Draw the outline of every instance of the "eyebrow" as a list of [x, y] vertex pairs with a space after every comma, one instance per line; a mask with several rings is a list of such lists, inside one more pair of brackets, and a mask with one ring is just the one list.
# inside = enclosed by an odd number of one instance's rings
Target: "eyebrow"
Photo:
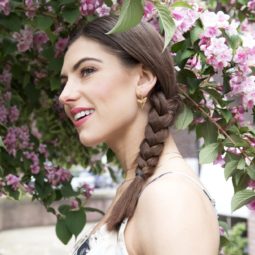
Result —
[[[86, 57], [84, 58], [83, 58], [78, 61], [76, 62], [78, 63], [75, 63], [72, 69], [73, 72], [75, 72], [80, 66], [83, 62], [90, 61], [95, 61], [101, 63], [103, 62], [99, 59], [90, 57]], [[67, 78], [67, 76], [63, 74], [61, 74], [60, 77], [60, 79]]]

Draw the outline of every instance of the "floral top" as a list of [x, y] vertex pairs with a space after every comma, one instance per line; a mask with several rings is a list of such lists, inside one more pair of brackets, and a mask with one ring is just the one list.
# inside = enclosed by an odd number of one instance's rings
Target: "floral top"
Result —
[[[106, 224], [102, 225], [94, 234], [90, 235], [85, 235], [82, 239], [78, 241], [74, 248], [73, 255], [102, 255], [102, 251], [104, 255], [128, 255], [127, 249], [125, 243], [124, 237], [124, 233], [128, 220], [129, 219], [125, 219], [122, 223], [118, 232], [114, 231], [107, 231]], [[215, 207], [215, 201], [211, 197], [205, 187], [191, 177], [183, 173], [174, 171], [169, 171], [162, 174], [155, 178], [151, 181], [144, 187], [146, 187], [151, 183], [155, 181], [165, 175], [171, 173], [175, 173], [183, 175], [187, 177], [192, 181], [201, 187], [204, 192], [208, 197], [214, 207]]]

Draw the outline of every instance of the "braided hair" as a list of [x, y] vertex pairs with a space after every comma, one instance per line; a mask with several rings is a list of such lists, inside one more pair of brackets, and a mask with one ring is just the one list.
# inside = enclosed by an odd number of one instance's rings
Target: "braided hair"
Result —
[[109, 231], [118, 229], [122, 221], [126, 218], [131, 218], [134, 213], [140, 193], [147, 179], [153, 175], [164, 147], [164, 143], [169, 134], [168, 128], [173, 124], [176, 115], [180, 108], [181, 103], [176, 82], [174, 66], [172, 61], [171, 54], [168, 50], [162, 51], [164, 43], [158, 32], [149, 24], [143, 21], [135, 27], [126, 32], [106, 35], [117, 22], [117, 17], [113, 16], [105, 16], [97, 19], [91, 22], [77, 32], [71, 39], [70, 44], [82, 36], [98, 42], [104, 47], [119, 58], [124, 65], [132, 67], [140, 63], [151, 70], [157, 78], [157, 82], [148, 95], [148, 99], [150, 103], [150, 109], [148, 115], [148, 122], [145, 128], [144, 138], [140, 145], [140, 150], [136, 159], [136, 175], [134, 179], [119, 197], [112, 209], [110, 215], [107, 219], [107, 228]]

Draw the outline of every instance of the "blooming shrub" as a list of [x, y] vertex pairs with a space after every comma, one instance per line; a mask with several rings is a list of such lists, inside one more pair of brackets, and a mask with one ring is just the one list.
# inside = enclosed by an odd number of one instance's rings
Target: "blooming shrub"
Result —
[[[174, 58], [180, 90], [185, 106], [176, 121], [176, 127], [180, 129], [188, 128], [195, 131], [198, 139], [203, 141], [199, 155], [200, 163], [220, 163], [224, 168], [226, 180], [231, 177], [235, 193], [232, 202], [232, 211], [246, 205], [254, 211], [255, 194], [254, 190], [255, 170], [255, 134], [253, 123], [246, 121], [244, 115], [255, 116], [255, 53], [254, 14], [254, 1], [243, 1], [243, 7], [239, 9], [239, 2], [232, 1], [231, 11], [225, 12], [229, 7], [221, 4], [222, 11], [212, 11], [213, 7], [219, 9], [218, 2], [210, 1], [209, 11], [204, 3], [186, 2], [162, 3], [158, 1], [130, 1], [73, 0], [63, 1], [47, 1], [43, 4], [37, 0], [13, 1], [4, 0], [0, 2], [0, 23], [1, 31], [0, 40], [1, 54], [0, 63], [2, 68], [0, 72], [0, 195], [18, 199], [24, 194], [30, 194], [32, 198], [41, 201], [49, 212], [55, 214], [58, 219], [56, 229], [58, 237], [66, 244], [73, 235], [77, 236], [85, 225], [86, 199], [91, 196], [92, 189], [86, 184], [75, 191], [71, 185], [72, 175], [67, 169], [72, 165], [79, 164], [85, 167], [89, 165], [93, 172], [99, 173], [104, 169], [112, 170], [109, 163], [119, 164], [112, 153], [104, 144], [92, 149], [81, 146], [74, 130], [66, 118], [63, 110], [58, 103], [58, 95], [60, 91], [59, 74], [65, 49], [68, 43], [70, 34], [77, 25], [88, 22], [98, 16], [120, 13], [121, 21], [111, 32], [122, 31], [136, 25], [142, 18], [150, 23], [165, 36], [165, 47], [170, 47]], [[69, 199], [68, 203], [57, 208], [53, 203], [62, 199]], [[103, 155], [107, 155], [107, 164], [100, 161]], [[70, 224], [75, 221], [80, 224]]]

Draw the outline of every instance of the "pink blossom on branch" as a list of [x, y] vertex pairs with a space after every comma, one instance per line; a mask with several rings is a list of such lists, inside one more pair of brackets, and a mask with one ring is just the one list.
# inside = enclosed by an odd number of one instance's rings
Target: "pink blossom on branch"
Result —
[[48, 42], [49, 39], [46, 33], [41, 31], [39, 32], [38, 32], [34, 35], [33, 40], [33, 44], [35, 49], [37, 49], [40, 53], [43, 49], [43, 45]]
[[69, 40], [69, 38], [62, 38], [60, 37], [56, 43], [55, 46], [55, 58], [57, 58], [61, 56], [64, 52], [68, 44]]
[[19, 32], [19, 33], [17, 32], [13, 33], [13, 37], [14, 39], [17, 43], [17, 48], [19, 52], [25, 52], [32, 48], [33, 44], [33, 32], [31, 28], [27, 27], [26, 27]]
[[10, 87], [11, 82], [12, 78], [12, 73], [10, 71], [11, 67], [10, 69], [10, 66], [6, 66], [3, 70], [2, 74], [0, 74], [0, 83], [4, 84], [5, 85], [7, 86], [5, 87]]
[[36, 14], [36, 12], [39, 7], [39, 1], [37, 0], [25, 0], [25, 5], [26, 13], [25, 11], [26, 16], [32, 19]]
[[6, 185], [11, 187], [12, 189], [16, 191], [17, 190], [20, 183], [20, 177], [16, 176], [12, 174], [8, 174], [5, 179], [6, 179]]
[[94, 14], [97, 8], [101, 6], [103, 3], [103, 1], [101, 0], [81, 0], [80, 3], [80, 11], [81, 15], [86, 16]]
[[111, 8], [109, 7], [105, 4], [104, 4], [100, 6], [96, 9], [96, 13], [97, 13], [99, 17], [108, 16], [110, 14]]
[[247, 206], [250, 210], [255, 212], [255, 199], [253, 200], [249, 203], [248, 202]]
[[8, 16], [10, 13], [10, 0], [0, 0], [0, 13], [1, 11], [5, 14], [4, 15]]

